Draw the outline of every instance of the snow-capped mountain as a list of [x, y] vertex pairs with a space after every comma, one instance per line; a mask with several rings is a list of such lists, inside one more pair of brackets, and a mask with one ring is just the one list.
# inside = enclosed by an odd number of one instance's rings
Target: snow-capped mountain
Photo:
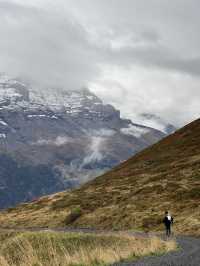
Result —
[[0, 200], [0, 207], [5, 207], [13, 205], [19, 202], [30, 200], [41, 195], [61, 190], [67, 188], [72, 188], [106, 171], [134, 154], [164, 137], [166, 134], [158, 130], [148, 127], [136, 124], [129, 120], [120, 118], [120, 112], [110, 105], [105, 104], [95, 95], [87, 89], [73, 91], [56, 88], [41, 90], [32, 88], [19, 80], [10, 78], [4, 75], [0, 75], [0, 191], [1, 195]]
[[85, 88], [78, 91], [68, 91], [58, 88], [52, 88], [44, 90], [36, 90], [29, 88], [25, 84], [21, 82], [4, 75], [5, 76], [0, 76], [0, 104], [1, 108], [12, 110], [20, 109], [32, 111], [32, 112], [40, 110], [41, 111], [49, 111], [61, 113], [65, 113], [73, 116], [77, 116], [82, 115], [85, 117], [94, 115], [95, 117], [101, 115], [102, 115], [108, 111], [112, 112], [116, 112], [112, 106], [108, 105], [104, 106], [101, 100]]

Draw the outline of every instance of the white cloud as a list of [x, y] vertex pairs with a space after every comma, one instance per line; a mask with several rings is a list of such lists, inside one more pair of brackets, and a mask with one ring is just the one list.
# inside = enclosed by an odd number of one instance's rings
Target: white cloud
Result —
[[57, 147], [62, 146], [68, 144], [66, 143], [71, 143], [75, 141], [73, 139], [66, 136], [58, 136], [54, 139], [41, 139], [41, 138], [35, 142], [31, 143], [32, 145], [43, 146], [48, 145], [59, 146]]
[[138, 127], [134, 125], [130, 124], [129, 123], [129, 127], [125, 128], [121, 128], [121, 132], [124, 134], [129, 135], [131, 135], [137, 138], [139, 138], [144, 135], [148, 133], [149, 131], [149, 129], [145, 128]]
[[84, 159], [82, 165], [83, 166], [93, 162], [97, 162], [102, 160], [103, 159], [103, 155], [101, 151], [103, 145], [105, 141], [105, 139], [101, 137], [93, 137], [92, 136], [91, 141], [88, 154]]
[[115, 134], [115, 131], [114, 130], [101, 128], [102, 129], [96, 130], [94, 130], [86, 132], [86, 133], [89, 137], [89, 145], [87, 150], [86, 153], [87, 154], [84, 159], [81, 167], [90, 163], [93, 163], [101, 161], [105, 156], [105, 153], [106, 141]]
[[122, 116], [130, 118], [137, 123], [141, 122], [139, 114], [144, 113], [156, 114], [163, 118], [168, 122], [174, 123], [175, 125], [180, 126], [189, 122], [193, 119], [198, 118], [200, 114], [198, 103], [200, 99], [200, 92], [199, 88], [200, 82], [200, 77], [195, 77], [177, 72], [172, 72], [156, 69], [147, 69], [143, 67], [134, 67], [127, 69], [116, 67], [104, 66], [104, 70], [100, 79], [95, 83], [91, 83], [91, 88], [101, 97], [107, 102], [111, 103], [122, 111]]

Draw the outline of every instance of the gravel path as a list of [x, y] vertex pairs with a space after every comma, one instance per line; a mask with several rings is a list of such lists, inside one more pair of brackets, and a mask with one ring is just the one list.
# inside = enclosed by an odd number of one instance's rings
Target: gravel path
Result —
[[189, 237], [178, 237], [177, 240], [181, 248], [179, 251], [173, 252], [160, 256], [151, 257], [147, 257], [138, 261], [125, 263], [116, 264], [116, 265], [121, 266], [200, 266], [200, 239], [193, 238]]

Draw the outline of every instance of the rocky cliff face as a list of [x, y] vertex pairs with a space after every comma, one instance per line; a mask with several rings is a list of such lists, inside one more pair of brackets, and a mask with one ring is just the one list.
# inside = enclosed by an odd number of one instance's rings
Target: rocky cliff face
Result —
[[7, 207], [23, 201], [31, 200], [39, 196], [61, 190], [67, 188], [72, 188], [106, 171], [141, 150], [159, 140], [166, 135], [163, 132], [147, 127], [135, 124], [130, 120], [120, 119], [120, 112], [110, 105], [105, 105], [100, 99], [87, 89], [83, 89], [78, 91], [68, 91], [57, 88], [53, 89], [39, 90], [31, 89], [29, 86], [18, 80], [12, 79], [4, 75], [0, 75], [0, 191], [1, 195], [0, 202], [0, 208]]

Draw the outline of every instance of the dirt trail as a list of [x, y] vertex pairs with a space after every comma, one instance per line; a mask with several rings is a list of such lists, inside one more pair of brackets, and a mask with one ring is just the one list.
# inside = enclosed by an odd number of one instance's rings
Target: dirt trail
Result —
[[190, 237], [178, 237], [177, 240], [180, 246], [180, 250], [173, 252], [171, 252], [161, 256], [157, 256], [147, 257], [135, 262], [123, 263], [116, 264], [116, 265], [121, 266], [200, 266], [200, 239], [198, 239]]

